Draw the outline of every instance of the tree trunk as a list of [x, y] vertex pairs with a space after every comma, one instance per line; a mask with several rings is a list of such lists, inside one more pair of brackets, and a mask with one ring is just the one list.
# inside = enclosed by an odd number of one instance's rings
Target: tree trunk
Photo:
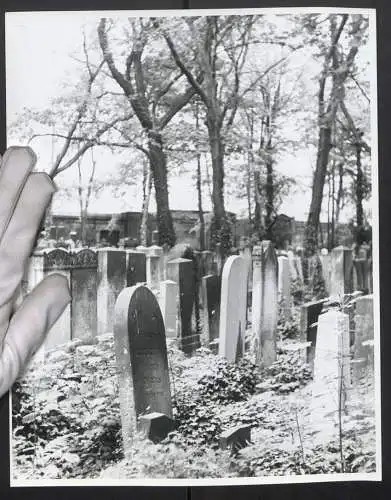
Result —
[[214, 250], [216, 243], [220, 243], [223, 257], [227, 255], [231, 247], [231, 230], [227, 220], [224, 203], [224, 147], [221, 135], [221, 130], [219, 125], [217, 116], [210, 110], [208, 110], [207, 119], [207, 124], [212, 165], [212, 190], [213, 212], [213, 218], [211, 226], [211, 245]]
[[205, 223], [202, 202], [202, 189], [201, 166], [201, 156], [199, 152], [197, 155], [197, 180], [198, 206], [198, 212], [199, 216], [200, 228], [199, 243], [201, 251], [205, 250]]
[[254, 214], [254, 224], [253, 228], [259, 239], [261, 241], [263, 236], [262, 219], [262, 215], [261, 190], [261, 184], [260, 173], [257, 169], [254, 172], [254, 197], [255, 201]]
[[320, 127], [319, 134], [318, 149], [316, 165], [313, 181], [312, 195], [305, 233], [305, 255], [308, 257], [315, 254], [317, 247], [317, 238], [319, 227], [319, 222], [323, 195], [323, 191], [327, 169], [329, 154], [331, 147], [331, 128], [328, 124]]
[[[332, 169], [332, 177], [331, 175], [332, 183], [332, 189], [331, 194], [332, 198], [332, 207], [331, 224], [332, 222], [331, 231], [331, 245], [330, 250], [331, 250], [336, 246], [335, 243], [335, 237], [337, 222], [336, 212], [335, 185], [335, 162], [333, 162]], [[337, 203], [337, 208], [338, 206], [338, 201]], [[337, 215], [338, 217], [338, 212]]]
[[149, 207], [150, 199], [152, 187], [152, 181], [151, 168], [148, 161], [146, 162], [143, 175], [143, 194], [142, 213], [142, 217], [140, 227], [140, 241], [141, 245], [146, 246], [148, 245], [148, 229]]
[[361, 144], [357, 142], [356, 147], [356, 165], [357, 169], [356, 180], [356, 215], [357, 233], [356, 237], [357, 249], [363, 242], [364, 218], [363, 211], [364, 185], [364, 176], [361, 163]]
[[80, 238], [83, 245], [83, 246], [87, 244], [87, 227], [88, 229], [87, 222], [88, 214], [87, 210], [83, 209], [81, 209], [80, 218]]
[[171, 247], [175, 245], [176, 241], [176, 237], [173, 225], [172, 216], [169, 207], [169, 203], [167, 177], [167, 170], [166, 157], [163, 148], [161, 134], [154, 132], [151, 129], [148, 133], [149, 138], [148, 147], [150, 158], [151, 169], [153, 174], [153, 179], [154, 183], [157, 209], [157, 223], [159, 234], [159, 245], [162, 246], [166, 243]]
[[266, 237], [268, 240], [272, 240], [272, 229], [273, 223], [272, 223], [274, 208], [274, 190], [273, 167], [272, 159], [268, 159], [266, 163], [266, 204], [265, 223]]

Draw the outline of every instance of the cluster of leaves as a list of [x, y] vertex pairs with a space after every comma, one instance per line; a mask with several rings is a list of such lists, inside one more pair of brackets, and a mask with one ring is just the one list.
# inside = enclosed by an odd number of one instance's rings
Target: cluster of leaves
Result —
[[[84, 477], [92, 477], [109, 464], [118, 461], [122, 456], [120, 417], [118, 398], [113, 397], [113, 376], [109, 378], [107, 369], [88, 371], [80, 374], [69, 360], [72, 356], [64, 356], [63, 360], [45, 364], [45, 376], [51, 379], [51, 387], [40, 393], [37, 386], [35, 391], [31, 392], [31, 380], [27, 379], [15, 386], [13, 396], [13, 426], [16, 461], [21, 470], [26, 472], [34, 470], [34, 475], [51, 478]], [[93, 355], [86, 357], [87, 363], [96, 364], [96, 359], [100, 359], [101, 366], [105, 366], [105, 352], [100, 348], [101, 356]]]
[[230, 363], [221, 357], [216, 364], [214, 372], [205, 375], [198, 380], [199, 393], [206, 399], [221, 404], [246, 400], [252, 394], [254, 394], [258, 377], [258, 369], [256, 365], [248, 359], [244, 358], [237, 364]]
[[297, 339], [300, 334], [300, 330], [297, 316], [293, 316], [291, 320], [286, 320], [282, 317], [279, 318], [277, 326], [277, 333], [278, 337], [282, 340], [291, 339]]
[[301, 278], [291, 279], [290, 290], [291, 296], [293, 300], [294, 305], [297, 306], [303, 303], [304, 293], [304, 287]]
[[176, 423], [176, 430], [169, 434], [166, 441], [177, 445], [187, 444], [185, 445], [202, 447], [207, 445], [215, 450], [218, 446], [218, 440], [222, 430], [222, 423], [216, 407], [210, 400], [201, 398], [200, 396], [194, 398], [194, 394], [182, 394], [181, 397], [174, 400], [174, 416]]
[[210, 448], [209, 446], [193, 445], [187, 442], [179, 442], [167, 441], [156, 445], [144, 440], [135, 440], [132, 452], [132, 457], [102, 471], [100, 478], [107, 478], [112, 479], [116, 477], [123, 479], [146, 477], [152, 478], [175, 479], [189, 478], [193, 479], [204, 478], [216, 478], [233, 474], [229, 471], [230, 463], [228, 451]]
[[333, 442], [304, 451], [299, 449], [287, 450], [276, 448], [262, 448], [253, 446], [240, 453], [232, 468], [241, 476], [254, 477], [264, 476], [329, 474], [336, 473], [372, 472], [376, 470], [374, 453], [363, 450], [360, 441], [351, 441], [344, 447], [344, 465], [342, 469], [339, 444]]
[[288, 351], [290, 352], [280, 354], [276, 362], [274, 362], [271, 366], [264, 369], [262, 375], [264, 382], [257, 385], [257, 389], [262, 392], [267, 391], [272, 391], [281, 394], [287, 394], [296, 390], [306, 385], [312, 378], [312, 373], [310, 367], [302, 360], [298, 351]]

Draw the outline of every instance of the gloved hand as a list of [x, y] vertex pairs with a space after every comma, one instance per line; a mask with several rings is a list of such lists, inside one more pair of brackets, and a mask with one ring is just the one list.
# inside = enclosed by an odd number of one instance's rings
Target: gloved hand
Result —
[[44, 173], [31, 173], [37, 159], [31, 148], [19, 147], [12, 147], [7, 150], [2, 159], [0, 169], [0, 397], [6, 393], [43, 341], [47, 333], [70, 301], [68, 282], [64, 276], [57, 274], [49, 275], [25, 298], [21, 299], [21, 283], [26, 265], [33, 249], [42, 218], [55, 190], [54, 182]]

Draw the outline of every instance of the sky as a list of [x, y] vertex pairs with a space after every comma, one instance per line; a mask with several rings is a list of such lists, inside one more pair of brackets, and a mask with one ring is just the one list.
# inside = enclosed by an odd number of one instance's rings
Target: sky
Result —
[[[6, 65], [7, 87], [7, 122], [12, 123], [24, 107], [47, 108], [51, 100], [63, 92], [62, 82], [71, 80], [76, 63], [70, 54], [76, 56], [81, 54], [82, 27], [87, 22], [100, 17], [99, 13], [40, 13], [8, 13], [6, 19]], [[310, 189], [315, 157], [305, 150], [301, 150], [277, 164], [276, 168], [279, 172], [295, 177], [299, 187], [285, 199], [280, 211], [299, 220], [306, 220], [310, 199]], [[90, 212], [108, 213], [126, 210], [141, 210], [140, 186], [125, 189], [125, 196], [119, 197], [107, 190], [96, 200], [91, 201]], [[178, 210], [197, 210], [197, 195], [194, 182], [189, 176], [182, 175], [178, 177], [172, 177], [169, 186], [171, 208]], [[38, 156], [38, 169], [45, 170], [52, 158], [53, 152], [47, 141], [44, 146], [42, 141], [31, 144]], [[117, 164], [117, 160], [110, 151], [96, 156], [100, 175], [104, 175]], [[54, 211], [65, 213], [78, 213], [78, 203], [76, 199], [67, 200], [59, 196], [54, 201]], [[227, 209], [243, 215], [246, 209], [246, 201], [232, 198], [226, 196]], [[58, 185], [68, 185], [76, 179], [77, 170], [74, 166], [57, 180]], [[211, 206], [207, 196], [204, 202], [204, 210], [210, 210]], [[150, 209], [156, 210], [153, 200]]]

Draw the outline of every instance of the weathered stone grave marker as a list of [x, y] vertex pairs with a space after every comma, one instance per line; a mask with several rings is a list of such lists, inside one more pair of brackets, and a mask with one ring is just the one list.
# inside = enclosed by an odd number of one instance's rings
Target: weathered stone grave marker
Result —
[[331, 262], [330, 285], [330, 296], [335, 297], [350, 293], [353, 291], [353, 265], [352, 250], [342, 246], [333, 249], [331, 253]]
[[178, 301], [178, 285], [175, 281], [169, 280], [165, 280], [160, 283], [159, 305], [161, 309], [165, 327], [166, 331], [166, 338], [177, 338], [177, 323]]
[[223, 432], [220, 436], [220, 446], [223, 450], [229, 448], [233, 456], [241, 449], [247, 446], [251, 441], [251, 425], [238, 425]]
[[367, 294], [369, 289], [368, 276], [368, 263], [367, 259], [353, 259], [354, 272], [353, 279], [354, 285], [354, 290], [362, 291]]
[[271, 365], [276, 359], [276, 335], [278, 316], [278, 263], [276, 254], [271, 241], [263, 241], [261, 245], [253, 248], [253, 287], [252, 310], [252, 327], [254, 336], [256, 339], [256, 359], [258, 364], [266, 367]]
[[316, 349], [317, 333], [318, 327], [317, 323], [323, 307], [324, 301], [321, 300], [307, 303], [301, 306], [300, 313], [301, 311], [300, 324], [300, 341], [304, 343], [307, 342], [311, 342], [311, 346], [306, 347], [306, 362], [311, 366], [311, 370], [314, 371], [314, 361]]
[[82, 249], [71, 254], [71, 294], [72, 298], [71, 307], [72, 339], [77, 338], [83, 340], [90, 340], [97, 336], [97, 293], [98, 273], [97, 275], [98, 260], [97, 253], [89, 249]]
[[152, 291], [143, 284], [124, 289], [120, 294], [115, 305], [115, 314], [114, 335], [117, 370], [119, 378], [119, 391], [123, 439], [124, 443], [125, 453], [131, 451], [133, 438], [135, 431], [146, 428], [139, 421], [139, 417], [157, 413], [165, 415], [167, 434], [172, 428], [172, 407], [165, 332], [163, 320], [159, 305]]
[[97, 300], [98, 322], [98, 334], [104, 334], [108, 332], [112, 332], [114, 321], [114, 308], [115, 302], [121, 291], [125, 287], [126, 281], [126, 252], [123, 250], [109, 248], [98, 249], [98, 289]]
[[355, 334], [354, 353], [353, 374], [355, 383], [359, 382], [362, 376], [366, 374], [368, 368], [373, 368], [373, 346], [368, 345], [367, 341], [374, 341], [374, 320], [373, 295], [365, 295], [357, 298], [355, 304]]
[[154, 246], [149, 247], [146, 256], [146, 277], [148, 285], [153, 289], [157, 289], [161, 280], [163, 280], [164, 271], [164, 267], [163, 248], [156, 245], [152, 245]]
[[319, 256], [321, 264], [322, 269], [322, 273], [324, 280], [327, 293], [330, 294], [331, 284], [331, 255], [329, 254], [327, 249], [323, 248]]
[[193, 261], [189, 259], [178, 258], [169, 262], [167, 266], [167, 278], [177, 283], [179, 288], [178, 315], [178, 335], [180, 348], [186, 353], [191, 353], [196, 349], [200, 347], [200, 338], [199, 333], [193, 332], [192, 325], [192, 316], [197, 292]]
[[242, 343], [242, 353], [245, 349], [244, 344], [246, 323], [247, 269], [244, 260], [239, 256], [230, 256], [226, 261], [222, 272], [221, 283], [221, 299], [220, 314], [219, 337], [219, 355], [225, 357], [228, 361], [235, 362], [237, 359], [238, 341]]
[[128, 287], [133, 286], [139, 283], [146, 283], [146, 257], [145, 253], [141, 252], [137, 252], [132, 250], [126, 250], [126, 286]]
[[291, 296], [290, 285], [291, 285], [289, 261], [288, 257], [282, 256], [278, 256], [278, 299], [280, 306], [282, 315], [285, 320], [289, 321], [291, 317]]
[[215, 275], [207, 275], [202, 278], [202, 283], [204, 322], [203, 320], [205, 334], [212, 349], [214, 349], [216, 341], [218, 340], [219, 332], [220, 305], [221, 293], [221, 280], [219, 276]]
[[351, 384], [350, 367], [349, 315], [334, 309], [319, 315], [318, 322], [317, 340], [315, 353], [314, 366], [313, 398], [318, 408], [317, 415], [318, 419], [327, 418], [337, 421], [339, 408], [344, 409], [346, 401], [350, 393]]

